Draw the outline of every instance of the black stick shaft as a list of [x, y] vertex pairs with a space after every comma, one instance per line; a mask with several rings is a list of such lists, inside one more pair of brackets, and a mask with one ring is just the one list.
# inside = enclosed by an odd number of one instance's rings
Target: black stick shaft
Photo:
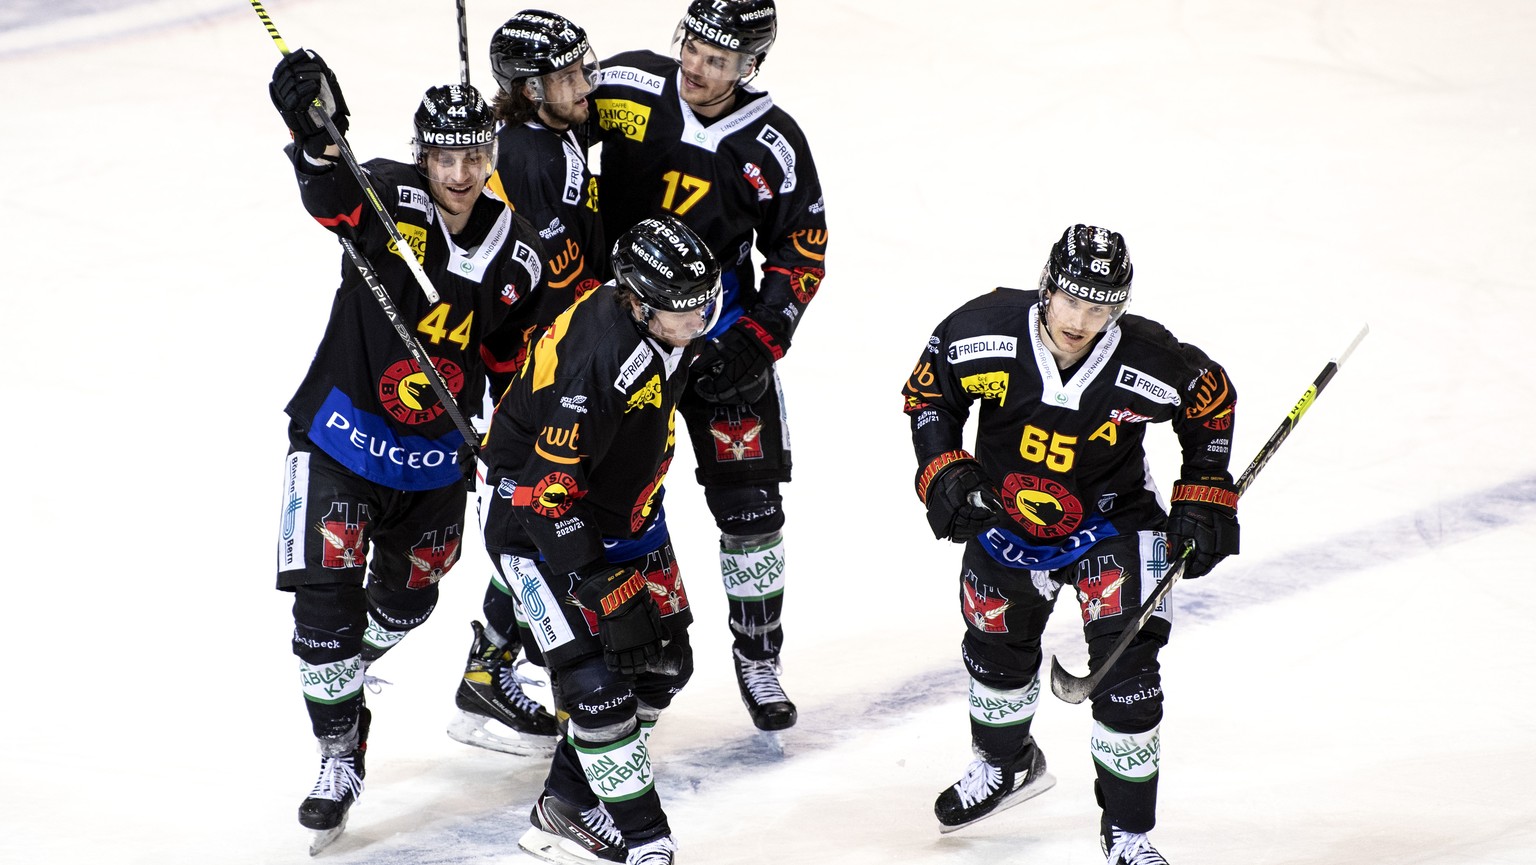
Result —
[[341, 243], [347, 254], [377, 300], [381, 308], [425, 376], [455, 426], [472, 449], [476, 448], [478, 437], [473, 428], [463, 414], [454, 396], [440, 376], [429, 356], [406, 324], [382, 283], [377, 277], [370, 263], [349, 239], [342, 238]]
[[[1137, 620], [1120, 635], [1109, 654], [1095, 673], [1082, 677], [1072, 676], [1056, 657], [1052, 658], [1051, 688], [1056, 697], [1071, 703], [1080, 703], [1088, 698], [1142, 629], [1174, 585], [1181, 578], [1193, 544], [1186, 546], [1145, 604]], [[1244, 493], [1343, 364], [1369, 331], [1368, 325], [1362, 328], [1343, 354], [1326, 365], [1251, 462], [1236, 484], [1238, 496]]]

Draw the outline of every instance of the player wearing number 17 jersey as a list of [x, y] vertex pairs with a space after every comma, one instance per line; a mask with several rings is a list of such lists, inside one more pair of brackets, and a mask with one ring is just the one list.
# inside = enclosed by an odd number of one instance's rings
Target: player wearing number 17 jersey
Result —
[[[802, 317], [822, 282], [827, 234], [821, 186], [809, 146], [797, 123], [765, 92], [749, 87], [776, 37], [776, 9], [772, 0], [693, 0], [675, 32], [675, 58], [644, 50], [622, 53], [605, 60], [592, 102], [602, 147], [600, 187], [604, 228], [611, 237], [646, 217], [670, 212], [698, 233], [722, 262], [724, 311], [692, 369], [690, 389], [680, 406], [697, 459], [697, 477], [721, 534], [721, 572], [729, 602], [729, 623], [734, 635], [733, 658], [742, 698], [757, 728], [770, 731], [792, 727], [798, 715], [779, 682], [784, 573], [783, 508], [779, 486], [791, 479], [790, 441], [774, 364], [789, 348]], [[754, 247], [761, 259], [761, 278], [752, 265]]]
[[[1059, 589], [1069, 587], [1079, 601], [1092, 671], [1100, 669], [1119, 635], [1135, 621], [1173, 559], [1192, 541], [1184, 576], [1199, 577], [1238, 548], [1236, 494], [1228, 468], [1236, 394], [1223, 368], [1194, 346], [1179, 342], [1160, 323], [1125, 313], [1133, 271], [1121, 234], [1077, 224], [1054, 245], [1037, 292], [1000, 288], [960, 306], [935, 329], [903, 391], [918, 463], [917, 489], [935, 536], [965, 543], [959, 593], [966, 629], [961, 652], [970, 676], [971, 738], [977, 760], [935, 803], [942, 831], [952, 831], [1046, 790], [1054, 783], [1030, 731], [1040, 689], [1041, 637]], [[1102, 842], [1109, 865], [1167, 865], [1146, 839], [1155, 822], [1163, 693], [1157, 654], [1170, 635], [1170, 608], [1157, 610], [1093, 693], [1091, 752], [1096, 768]], [[1152, 423], [1170, 423], [1183, 451], [1171, 511], [1165, 513], [1146, 462], [1143, 439]], [[975, 456], [962, 450], [963, 429], [974, 407], [978, 415]]]

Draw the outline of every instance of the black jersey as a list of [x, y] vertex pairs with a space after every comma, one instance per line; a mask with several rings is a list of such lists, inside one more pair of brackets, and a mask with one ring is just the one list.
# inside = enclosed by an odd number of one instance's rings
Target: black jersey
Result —
[[610, 282], [583, 297], [557, 317], [532, 346], [528, 359], [498, 405], [482, 457], [488, 465], [488, 481], [496, 489], [493, 510], [510, 504], [517, 519], [489, 519], [485, 531], [488, 548], [541, 554], [556, 573], [576, 572], [603, 562], [603, 538], [636, 538], [655, 520], [664, 476], [670, 465], [675, 445], [674, 410], [685, 386], [692, 348], [673, 348], [641, 335]]
[[[670, 211], [704, 238], [726, 271], [736, 271], [740, 285], [735, 292], [729, 283], [718, 331], [745, 312], [786, 345], [823, 277], [827, 232], [821, 185], [809, 147], [797, 123], [763, 91], [738, 86], [734, 111], [714, 120], [699, 118], [680, 97], [678, 61], [646, 50], [618, 54], [603, 62], [600, 84], [592, 95], [593, 115], [602, 144], [600, 183], [603, 221], [608, 237], [616, 237], [642, 219]], [[763, 259], [761, 284], [754, 287], [749, 258], [754, 244]]]
[[[438, 303], [429, 302], [365, 198], [359, 182], [349, 171], [336, 167], [312, 174], [301, 158], [297, 173], [303, 204], [319, 223], [338, 235], [351, 240], [370, 263], [460, 406], [479, 406], [483, 397], [486, 363], [482, 355], [484, 338], [508, 327], [511, 310], [539, 284], [542, 265], [537, 238], [529, 225], [488, 192], [476, 202], [464, 231], [450, 238], [429, 194], [427, 183], [414, 165], [386, 160], [372, 160], [364, 166], [383, 204], [440, 296]], [[342, 276], [324, 333], [309, 370], [285, 410], [315, 445], [350, 470], [375, 483], [401, 490], [426, 490], [463, 482], [455, 454], [463, 438], [360, 274], [343, 253]]]
[[1010, 521], [977, 539], [1003, 564], [1045, 569], [1065, 563], [1051, 552], [1080, 551], [1101, 537], [1161, 527], [1165, 515], [1145, 465], [1144, 439], [1148, 423], [1170, 422], [1182, 448], [1184, 476], [1225, 475], [1228, 467], [1236, 394], [1223, 369], [1196, 347], [1179, 342], [1158, 322], [1127, 314], [1100, 336], [1088, 354], [1068, 370], [1060, 370], [1039, 335], [1037, 292], [1002, 288], [962, 305], [936, 328], [903, 390], [919, 466], [927, 465], [934, 457], [962, 447], [962, 433], [973, 404], [980, 402], [975, 455], [1000, 493]]
[[556, 316], [577, 299], [602, 284], [611, 276], [603, 230], [598, 214], [597, 182], [588, 168], [584, 149], [571, 131], [560, 133], [535, 121], [504, 124], [498, 132], [498, 168], [489, 181], [490, 189], [533, 225], [542, 240], [546, 256], [544, 266], [546, 285], [519, 314], [529, 339], [534, 329], [548, 325]]

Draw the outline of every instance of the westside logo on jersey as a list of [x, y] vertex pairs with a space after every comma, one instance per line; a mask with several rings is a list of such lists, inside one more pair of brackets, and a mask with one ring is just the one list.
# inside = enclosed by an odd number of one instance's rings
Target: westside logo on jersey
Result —
[[1182, 404], [1176, 389], [1154, 377], [1127, 365], [1121, 365], [1115, 385], [1140, 394], [1155, 402], [1176, 406]]
[[949, 344], [947, 351], [947, 357], [950, 363], [957, 363], [988, 358], [1012, 358], [1017, 356], [1017, 338], [1009, 335], [983, 335]]

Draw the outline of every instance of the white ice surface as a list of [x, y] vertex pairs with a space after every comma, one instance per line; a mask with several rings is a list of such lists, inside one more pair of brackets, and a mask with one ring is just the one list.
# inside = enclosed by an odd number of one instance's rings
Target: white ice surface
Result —
[[[1243, 501], [1243, 555], [1177, 592], [1181, 618], [1164, 659], [1167, 698], [1158, 844], [1173, 863], [1487, 865], [1536, 862], [1536, 591], [1530, 552], [1536, 532], [1536, 342], [1536, 169], [1536, 8], [1527, 0], [959, 2], [781, 0], [781, 36], [760, 80], [808, 131], [825, 187], [832, 233], [829, 277], [782, 367], [794, 431], [796, 480], [789, 488], [788, 687], [802, 711], [781, 761], [764, 754], [734, 693], [711, 525], [684, 455], [674, 473], [668, 510], [696, 612], [697, 675], [655, 734], [658, 777], [685, 863], [1098, 863], [1086, 708], [1044, 698], [1035, 729], [1062, 783], [1043, 797], [965, 832], [939, 837], [930, 804], [969, 760], [954, 583], [958, 549], [931, 541], [910, 487], [913, 465], [897, 392], [933, 323], [962, 301], [997, 284], [1027, 286], [1065, 225], [1092, 221], [1126, 233], [1138, 267], [1134, 306], [1225, 362], [1242, 392], [1235, 464], [1250, 459], [1325, 362], [1368, 320], [1373, 331]], [[289, 598], [271, 587], [285, 403], [308, 362], [335, 289], [339, 250], [300, 208], [265, 85], [278, 53], [245, 2], [17, 3], [0, 12], [0, 134], [10, 173], [1, 188], [6, 352], [15, 386], [3, 443], [9, 554], [0, 642], [0, 862], [268, 864], [307, 861], [294, 811], [317, 766], [289, 647]], [[510, 863], [544, 770], [535, 763], [458, 745], [442, 734], [489, 566], [472, 543], [431, 621], [380, 664], [367, 792], [328, 859], [337, 863]], [[345, 86], [358, 154], [405, 156], [410, 114], [425, 87], [458, 80], [454, 4], [374, 0], [274, 0], [266, 7], [288, 44], [321, 50]], [[600, 54], [667, 44], [683, 0], [554, 4], [588, 28]], [[474, 81], [491, 83], [483, 49], [493, 28], [520, 6], [469, 3]], [[1082, 670], [1076, 611], [1062, 605], [1046, 648]], [[1153, 465], [1166, 485], [1177, 459], [1168, 434], [1153, 439]]]

